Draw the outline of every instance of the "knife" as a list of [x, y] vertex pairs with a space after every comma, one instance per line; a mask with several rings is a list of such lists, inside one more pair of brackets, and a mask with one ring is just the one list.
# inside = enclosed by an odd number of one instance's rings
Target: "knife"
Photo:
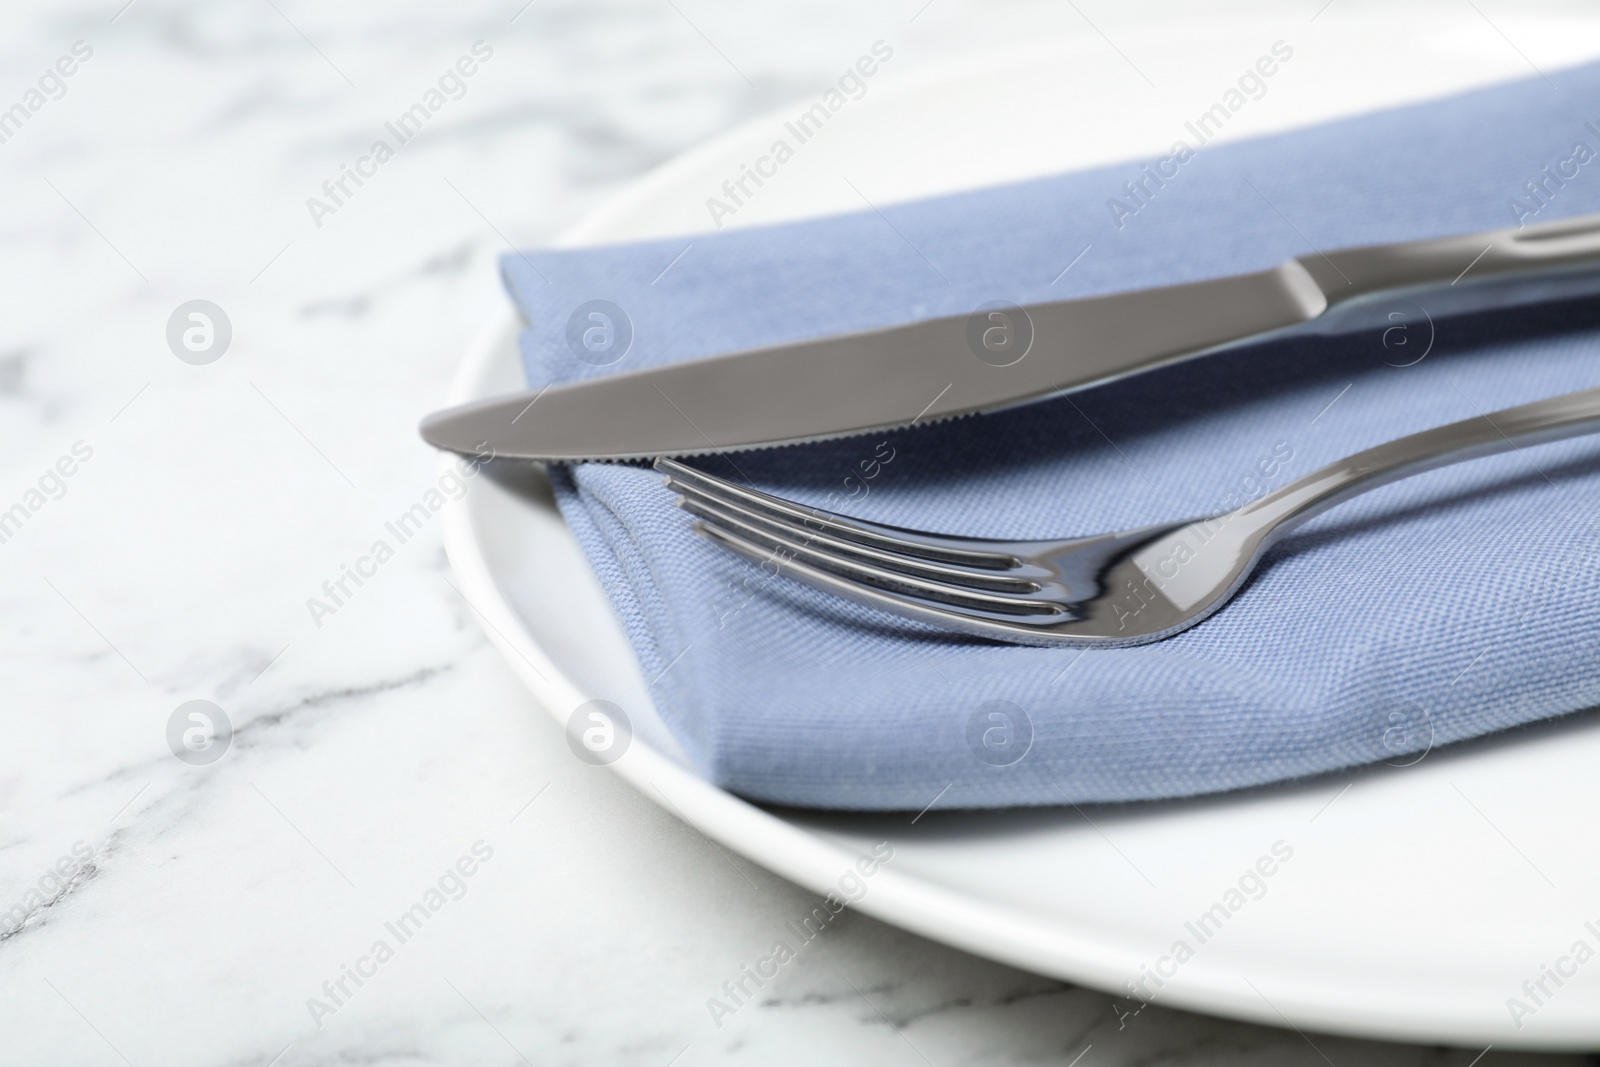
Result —
[[1600, 213], [1538, 226], [1317, 253], [1291, 259], [1269, 270], [1178, 285], [1021, 306], [988, 304], [968, 314], [739, 352], [482, 400], [430, 414], [419, 426], [423, 439], [440, 448], [474, 456], [565, 462], [696, 455], [842, 437], [1018, 406], [1289, 332], [1337, 333], [1369, 327], [1401, 300], [1433, 317], [1600, 293]]

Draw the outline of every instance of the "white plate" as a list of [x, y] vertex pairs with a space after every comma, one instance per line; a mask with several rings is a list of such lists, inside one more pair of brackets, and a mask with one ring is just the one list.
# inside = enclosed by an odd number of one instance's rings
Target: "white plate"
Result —
[[[884, 920], [981, 955], [1115, 993], [1184, 941], [1195, 951], [1160, 988], [1155, 1003], [1307, 1029], [1446, 1043], [1550, 1048], [1600, 1045], [1600, 960], [1588, 962], [1538, 1005], [1521, 989], [1581, 939], [1600, 950], [1600, 869], [1589, 820], [1600, 807], [1600, 722], [1591, 716], [1434, 753], [1407, 769], [1385, 768], [1201, 801], [1091, 810], [928, 814], [913, 825], [909, 816], [846, 816], [764, 809], [709, 785], [685, 768], [602, 592], [535, 473], [521, 487], [482, 480], [446, 520], [447, 547], [465, 595], [486, 621], [489, 635], [542, 704], [560, 722], [589, 698], [611, 699], [634, 716], [636, 739], [614, 771], [711, 837], [791, 880], [823, 894], [874, 841], [891, 840], [895, 853], [856, 906]], [[843, 174], [879, 203], [1165, 151], [1187, 115], [1201, 113], [1276, 39], [1290, 40], [1297, 53], [1227, 131], [1230, 138], [1528, 74], [1502, 32], [1547, 70], [1585, 57], [1574, 48], [1600, 48], [1592, 18], [1499, 19], [1493, 29], [1466, 8], [1456, 15], [1328, 12], [1312, 25], [1282, 14], [1123, 33], [1118, 45], [1161, 89], [1155, 90], [1098, 36], [930, 77], [899, 77], [891, 62], [863, 99], [853, 102], [733, 219], [736, 225], [860, 208]], [[728, 134], [664, 167], [572, 231], [565, 244], [597, 243], [709, 229], [704, 199], [770, 144], [791, 109]], [[521, 387], [510, 316], [479, 339], [458, 375], [451, 402]], [[1189, 927], [1280, 840], [1294, 853], [1203, 945]], [[1517, 996], [1536, 1009], [1515, 1025], [1506, 999]]]

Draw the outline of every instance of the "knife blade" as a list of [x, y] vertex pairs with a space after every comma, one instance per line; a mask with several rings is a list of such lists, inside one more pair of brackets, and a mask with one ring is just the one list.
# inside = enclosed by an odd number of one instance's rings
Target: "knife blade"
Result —
[[744, 351], [467, 403], [429, 415], [419, 427], [423, 438], [437, 447], [475, 456], [565, 462], [696, 455], [844, 437], [1018, 406], [1294, 330], [1337, 331], [1361, 327], [1385, 300], [1425, 301], [1429, 318], [1468, 310], [1519, 305], [1600, 291], [1600, 214], [1540, 226], [1334, 251], [1291, 259], [1268, 270], [1183, 284], [1023, 306], [991, 304], [964, 315]]

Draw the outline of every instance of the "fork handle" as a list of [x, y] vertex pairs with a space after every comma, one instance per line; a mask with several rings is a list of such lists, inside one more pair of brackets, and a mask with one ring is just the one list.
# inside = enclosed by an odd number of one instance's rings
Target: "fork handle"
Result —
[[1600, 387], [1505, 409], [1405, 436], [1338, 460], [1237, 510], [1236, 515], [1249, 518], [1274, 540], [1321, 513], [1362, 493], [1424, 472], [1525, 447], [1600, 432]]

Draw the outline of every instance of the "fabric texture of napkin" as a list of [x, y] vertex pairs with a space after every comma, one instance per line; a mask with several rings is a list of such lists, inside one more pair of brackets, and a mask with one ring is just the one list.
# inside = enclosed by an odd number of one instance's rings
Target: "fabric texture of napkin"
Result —
[[[1331, 511], [1276, 546], [1235, 600], [1203, 624], [1158, 644], [1109, 651], [1018, 647], [952, 635], [829, 597], [742, 560], [699, 537], [651, 469], [593, 463], [552, 470], [561, 509], [613, 601], [662, 713], [702, 774], [722, 787], [768, 802], [841, 809], [924, 809], [1166, 798], [1229, 790], [1378, 761], [1407, 764], [1440, 745], [1600, 705], [1600, 438], [1577, 439], [1456, 466], [1389, 486]], [[972, 311], [985, 302], [1079, 297], [1250, 271], [1323, 250], [1543, 222], [1599, 210], [1600, 67], [1592, 65], [1479, 91], [1245, 142], [1201, 147], [1134, 212], [1124, 183], [1142, 180], [1144, 160], [814, 221], [626, 245], [508, 255], [502, 264], [508, 288], [530, 323], [520, 342], [532, 388], [756, 346]], [[695, 459], [704, 468], [788, 498], [886, 523], [973, 536], [1024, 538], [1081, 535], [1213, 513], [1394, 436], [1600, 383], [1600, 300], [1428, 320], [1420, 307], [1397, 302], [1391, 329], [1262, 343], [1010, 412], [839, 441]], [[578, 359], [566, 339], [574, 309], [597, 298], [623, 309], [634, 334], [625, 358], [605, 368]]]

